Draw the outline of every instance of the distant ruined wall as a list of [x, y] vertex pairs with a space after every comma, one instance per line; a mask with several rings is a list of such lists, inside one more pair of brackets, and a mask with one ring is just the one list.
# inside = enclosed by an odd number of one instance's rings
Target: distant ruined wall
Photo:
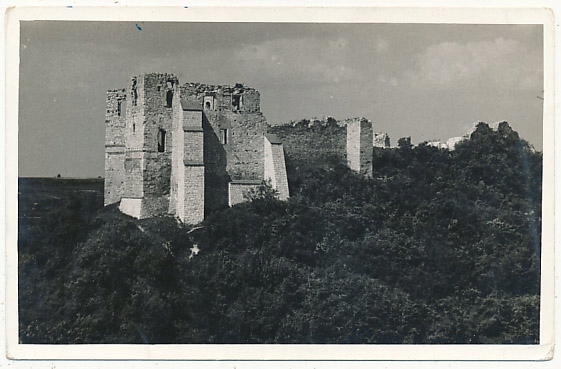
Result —
[[374, 138], [371, 122], [364, 118], [355, 118], [338, 121], [330, 117], [322, 120], [306, 120], [270, 127], [269, 132], [275, 134], [282, 142], [288, 157], [302, 162], [311, 161], [324, 161], [327, 157], [337, 160], [342, 164], [349, 165], [352, 169], [368, 176], [372, 176], [372, 157]]
[[328, 118], [323, 120], [303, 120], [299, 122], [291, 122], [286, 124], [269, 127], [268, 131], [276, 136], [282, 141], [285, 152], [289, 159], [294, 159], [300, 161], [320, 160], [327, 157], [337, 158], [342, 164], [346, 164], [346, 124], [343, 122], [338, 122], [332, 118]]
[[382, 148], [386, 149], [391, 147], [391, 143], [389, 135], [386, 133], [374, 133], [373, 138], [373, 147]]

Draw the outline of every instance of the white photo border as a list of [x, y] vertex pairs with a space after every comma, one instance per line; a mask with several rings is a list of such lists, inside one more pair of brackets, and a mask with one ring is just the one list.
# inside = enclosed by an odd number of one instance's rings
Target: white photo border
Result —
[[[534, 7], [513, 8], [509, 7], [480, 8], [436, 7], [270, 7], [215, 7], [211, 6], [139, 7], [116, 6], [110, 7], [13, 7], [7, 9], [6, 16], [6, 260], [5, 268], [6, 286], [6, 334], [7, 354], [10, 359], [75, 360], [312, 360], [513, 360], [548, 360], [553, 357], [554, 339], [554, 185], [555, 111], [554, 96], [554, 35], [556, 23], [552, 9]], [[30, 20], [107, 21], [125, 21], [129, 20], [191, 22], [200, 21], [223, 22], [303, 22], [358, 23], [441, 23], [476, 24], [542, 24], [544, 33], [544, 80], [543, 149], [542, 237], [540, 319], [540, 343], [536, 345], [254, 345], [250, 344], [238, 345], [38, 345], [20, 344], [18, 340], [17, 269], [17, 187], [19, 52], [19, 22]]]

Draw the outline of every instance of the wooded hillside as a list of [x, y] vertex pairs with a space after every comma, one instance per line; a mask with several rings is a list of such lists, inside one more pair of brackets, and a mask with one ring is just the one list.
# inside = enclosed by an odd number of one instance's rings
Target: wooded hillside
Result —
[[304, 159], [286, 152], [291, 196], [287, 202], [278, 201], [268, 186], [251, 195], [252, 201], [212, 213], [197, 229], [177, 223], [173, 218], [162, 217], [138, 221], [119, 213], [115, 206], [104, 208], [93, 197], [77, 196], [66, 198], [63, 204], [41, 216], [37, 222], [20, 227], [19, 254], [20, 339], [22, 343], [538, 343], [539, 321], [542, 157], [506, 125], [495, 131], [483, 124], [452, 152], [424, 145], [413, 147], [408, 139], [401, 139], [396, 149], [374, 149], [374, 179], [361, 178], [335, 158], [315, 157]]

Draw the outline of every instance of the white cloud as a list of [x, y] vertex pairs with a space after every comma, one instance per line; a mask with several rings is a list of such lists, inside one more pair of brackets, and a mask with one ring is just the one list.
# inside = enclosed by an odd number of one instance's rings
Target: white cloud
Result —
[[259, 44], [243, 46], [234, 56], [239, 62], [239, 68], [247, 68], [256, 73], [260, 73], [276, 80], [284, 80], [288, 79], [304, 83], [316, 83], [320, 82], [335, 83], [349, 81], [357, 78], [358, 74], [350, 65], [351, 57], [346, 50], [349, 43], [348, 39], [342, 37], [328, 41], [312, 38], [290, 39], [281, 39], [269, 40]]
[[416, 55], [413, 59], [413, 66], [403, 74], [403, 81], [412, 86], [446, 89], [452, 87], [461, 88], [467, 84], [471, 86], [478, 84], [491, 87], [521, 89], [526, 90], [541, 89], [543, 65], [541, 57], [537, 51], [529, 49], [519, 41], [501, 38], [490, 41], [469, 42], [464, 44], [456, 42], [445, 42], [429, 46], [424, 52]]

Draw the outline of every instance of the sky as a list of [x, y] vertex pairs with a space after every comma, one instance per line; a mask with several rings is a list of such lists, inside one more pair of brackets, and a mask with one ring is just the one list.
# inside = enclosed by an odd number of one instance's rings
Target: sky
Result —
[[307, 118], [332, 116], [337, 119], [364, 117], [372, 120], [375, 132], [387, 132], [395, 145], [400, 137], [411, 137], [413, 143], [461, 136], [478, 121], [492, 123], [505, 120], [538, 150], [542, 150], [543, 30], [541, 25], [465, 25], [443, 24], [226, 23], [110, 22], [35, 21], [21, 23], [19, 106], [19, 176], [53, 177], [60, 173], [63, 177], [104, 177], [105, 102], [107, 90], [127, 87], [131, 77], [145, 72], [175, 73], [182, 84], [188, 82], [219, 84], [243, 83], [257, 89], [261, 95], [261, 110], [271, 125]]

